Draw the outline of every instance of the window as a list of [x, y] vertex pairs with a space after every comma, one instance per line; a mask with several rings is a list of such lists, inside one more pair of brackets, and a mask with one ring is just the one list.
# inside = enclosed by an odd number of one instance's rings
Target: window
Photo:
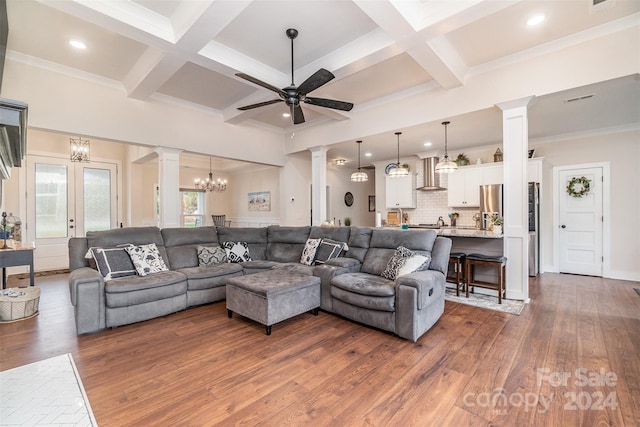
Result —
[[205, 193], [196, 191], [181, 191], [182, 199], [182, 227], [199, 227], [204, 225], [205, 219]]

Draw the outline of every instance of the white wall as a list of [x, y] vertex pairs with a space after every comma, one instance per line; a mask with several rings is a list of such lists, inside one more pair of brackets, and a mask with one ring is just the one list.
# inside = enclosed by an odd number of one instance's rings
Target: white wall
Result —
[[[543, 157], [546, 166], [543, 181], [543, 210], [541, 220], [550, 222], [555, 208], [552, 204], [553, 186], [552, 167], [594, 163], [609, 162], [611, 175], [610, 187], [611, 191], [610, 222], [611, 226], [610, 239], [610, 277], [615, 278], [640, 281], [640, 249], [637, 219], [640, 209], [640, 129], [613, 133], [578, 137], [541, 144], [530, 144], [530, 148], [536, 148], [536, 157]], [[544, 258], [540, 261], [547, 271], [557, 271], [558, 266], [553, 266], [552, 228], [548, 226], [541, 237], [544, 246], [542, 251]]]
[[[238, 227], [255, 226], [262, 226], [281, 223], [280, 212], [280, 202], [281, 198], [280, 183], [280, 168], [278, 167], [257, 165], [253, 168], [237, 172], [230, 174], [229, 181], [229, 189], [227, 190], [229, 203], [226, 213], [221, 211], [215, 213], [226, 214], [228, 219], [232, 220], [232, 226]], [[253, 192], [263, 192], [266, 191], [270, 192], [271, 204], [269, 211], [249, 211], [248, 206], [248, 193]]]
[[[335, 224], [338, 225], [338, 220], [343, 226], [346, 217], [350, 217], [352, 226], [375, 226], [375, 211], [369, 212], [369, 195], [375, 195], [375, 171], [371, 170], [366, 171], [369, 177], [368, 182], [358, 183], [350, 181], [350, 175], [356, 170], [349, 166], [343, 166], [329, 165], [327, 171], [327, 184], [330, 188], [330, 198], [329, 202], [330, 208], [330, 220], [335, 219]], [[346, 192], [352, 192], [354, 199], [353, 205], [349, 207], [345, 205], [344, 198]]]

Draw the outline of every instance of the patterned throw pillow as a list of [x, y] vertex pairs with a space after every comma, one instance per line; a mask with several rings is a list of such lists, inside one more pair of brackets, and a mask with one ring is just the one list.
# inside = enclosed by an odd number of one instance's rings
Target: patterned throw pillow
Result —
[[209, 266], [223, 263], [227, 263], [227, 256], [226, 252], [224, 248], [218, 246], [214, 247], [197, 246], [199, 266]]
[[396, 250], [394, 254], [390, 259], [385, 269], [381, 276], [390, 280], [395, 280], [398, 276], [398, 272], [405, 262], [409, 258], [413, 255], [412, 251], [400, 245]]
[[138, 275], [143, 276], [153, 273], [167, 271], [168, 269], [161, 256], [155, 243], [137, 246], [133, 245], [126, 246], [125, 249], [130, 256]]
[[85, 258], [91, 257], [95, 262], [96, 267], [105, 280], [109, 280], [121, 277], [136, 275], [136, 270], [129, 255], [125, 250], [125, 248], [94, 248], [89, 249]]
[[348, 251], [348, 246], [346, 243], [333, 240], [327, 238], [323, 238], [320, 243], [317, 249], [315, 259], [315, 264], [324, 264], [327, 260], [337, 258], [344, 252]]
[[228, 260], [228, 262], [233, 263], [237, 263], [241, 262], [252, 261], [249, 251], [248, 244], [245, 242], [223, 242], [221, 246], [225, 249]]
[[312, 265], [314, 261], [316, 254], [317, 249], [320, 244], [321, 239], [308, 239], [303, 250], [300, 260], [300, 263], [306, 265]]
[[415, 254], [410, 257], [405, 259], [405, 261], [398, 271], [396, 278], [404, 275], [419, 271], [427, 270], [429, 268], [431, 260], [430, 256]]

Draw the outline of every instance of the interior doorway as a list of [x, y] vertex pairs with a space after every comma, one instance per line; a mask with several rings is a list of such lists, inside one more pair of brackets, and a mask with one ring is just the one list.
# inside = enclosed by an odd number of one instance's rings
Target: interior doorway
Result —
[[566, 273], [597, 276], [603, 276], [605, 271], [605, 222], [606, 218], [604, 201], [608, 192], [608, 185], [604, 185], [608, 180], [608, 165], [587, 164], [589, 165], [574, 165], [554, 168], [555, 196], [556, 203], [554, 241], [557, 255], [556, 264], [560, 273]]
[[67, 159], [29, 155], [26, 160], [27, 166], [27, 240], [35, 243], [36, 247], [34, 254], [34, 270], [39, 271], [69, 268], [68, 251], [68, 238], [85, 236], [87, 231], [105, 230], [117, 227], [118, 200], [117, 195], [117, 165], [113, 163], [98, 162], [93, 161], [89, 163], [73, 162]]

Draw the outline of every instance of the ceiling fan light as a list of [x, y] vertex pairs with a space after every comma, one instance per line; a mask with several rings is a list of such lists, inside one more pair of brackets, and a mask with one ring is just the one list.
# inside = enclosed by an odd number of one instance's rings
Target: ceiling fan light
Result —
[[359, 171], [352, 173], [350, 179], [353, 182], [367, 182], [368, 180], [368, 176], [365, 172]]

